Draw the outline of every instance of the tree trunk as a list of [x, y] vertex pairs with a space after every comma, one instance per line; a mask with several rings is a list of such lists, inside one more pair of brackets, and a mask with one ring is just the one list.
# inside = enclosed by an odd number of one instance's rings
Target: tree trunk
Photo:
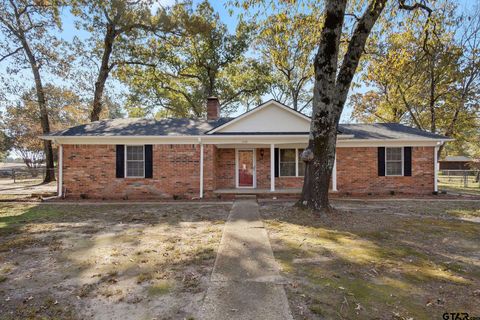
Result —
[[[306, 161], [306, 167], [305, 178], [300, 201], [301, 206], [309, 208], [322, 213], [326, 213], [331, 211], [328, 195], [335, 157], [336, 141], [336, 125], [334, 130], [327, 129], [324, 135], [320, 135], [314, 138], [309, 140], [309, 145], [307, 149], [313, 151], [313, 159], [310, 161]], [[302, 160], [307, 160], [303, 157], [302, 155]], [[306, 156], [308, 157], [308, 152]]]
[[335, 158], [337, 131], [338, 123], [345, 104], [350, 86], [366, 44], [369, 35], [373, 27], [384, 8], [387, 0], [371, 0], [366, 10], [358, 22], [349, 43], [348, 48], [337, 76], [339, 47], [347, 0], [329, 0], [326, 4], [324, 25], [321, 34], [319, 46], [314, 62], [315, 77], [312, 108], [313, 108], [310, 130], [309, 144], [307, 148], [302, 154], [302, 158], [306, 163], [306, 172], [302, 194], [299, 205], [306, 207], [321, 213], [326, 213], [331, 211], [328, 195], [329, 185]]
[[111, 67], [109, 61], [113, 50], [113, 46], [116, 35], [115, 25], [111, 23], [107, 24], [107, 29], [104, 40], [104, 49], [102, 57], [101, 64], [98, 76], [95, 85], [94, 96], [91, 114], [90, 118], [91, 122], [100, 120], [100, 115], [103, 110], [103, 106], [102, 101], [106, 82], [108, 78]]
[[436, 88], [435, 73], [435, 65], [434, 56], [431, 56], [432, 61], [430, 63], [430, 97], [429, 101], [430, 119], [431, 123], [430, 126], [430, 130], [432, 133], [436, 133], [436, 120], [435, 99], [435, 92]]
[[294, 91], [296, 90], [291, 90], [292, 100], [293, 109], [297, 111], [298, 111], [298, 100], [299, 92]]
[[[29, 60], [32, 71], [34, 77], [36, 92], [40, 113], [40, 118], [43, 135], [50, 132], [48, 112], [46, 104], [45, 94], [37, 62], [24, 35], [22, 33], [21, 38], [22, 46]], [[46, 171], [43, 183], [55, 182], [54, 160], [52, 144], [50, 140], [44, 140], [44, 147], [46, 167]]]
[[319, 48], [314, 61], [315, 79], [313, 97], [313, 109], [310, 130], [309, 144], [306, 151], [302, 154], [302, 158], [306, 163], [306, 173], [300, 203], [301, 205], [322, 213], [329, 212], [331, 208], [329, 203], [328, 192], [335, 154], [337, 125], [340, 114], [334, 110], [336, 93], [336, 75], [340, 40], [347, 1], [343, 0], [338, 1], [332, 0], [327, 2], [325, 12], [325, 21], [320, 40]]

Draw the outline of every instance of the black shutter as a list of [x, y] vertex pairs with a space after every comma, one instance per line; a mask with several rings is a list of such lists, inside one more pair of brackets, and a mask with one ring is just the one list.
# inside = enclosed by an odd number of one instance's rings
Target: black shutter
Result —
[[378, 176], [385, 176], [385, 147], [378, 147]]
[[152, 145], [146, 145], [144, 146], [145, 150], [145, 178], [153, 178], [153, 150]]
[[125, 158], [124, 160], [125, 154], [125, 146], [123, 145], [116, 145], [116, 178], [124, 178], [124, 174], [125, 170], [124, 165], [125, 167]]
[[404, 147], [404, 176], [411, 176], [412, 174], [412, 147]]
[[274, 171], [275, 177], [279, 177], [279, 150], [280, 149], [276, 148], [274, 150], [274, 164], [275, 162]]

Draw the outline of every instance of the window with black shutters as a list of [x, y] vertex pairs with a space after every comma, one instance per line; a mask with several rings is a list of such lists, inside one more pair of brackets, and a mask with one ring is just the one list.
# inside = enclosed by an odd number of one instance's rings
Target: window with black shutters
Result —
[[403, 147], [387, 147], [385, 150], [385, 176], [403, 176], [403, 167], [404, 169], [403, 160]]
[[125, 152], [125, 177], [134, 177], [141, 178], [145, 177], [145, 154], [143, 145], [130, 145], [132, 146], [127, 145]]

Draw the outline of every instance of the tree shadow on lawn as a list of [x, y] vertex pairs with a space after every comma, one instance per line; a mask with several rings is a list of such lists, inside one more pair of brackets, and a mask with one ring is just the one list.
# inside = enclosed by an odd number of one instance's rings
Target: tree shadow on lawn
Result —
[[291, 281], [287, 289], [292, 309], [297, 318], [398, 319], [407, 319], [411, 317], [418, 319], [441, 317], [444, 312], [468, 312], [472, 315], [480, 314], [478, 288], [480, 284], [480, 259], [478, 251], [480, 240], [480, 224], [462, 221], [448, 221], [432, 218], [424, 219], [364, 213], [342, 212], [320, 218], [308, 212], [291, 207], [270, 205], [262, 207], [261, 212], [267, 226], [276, 258], [281, 264], [284, 275]]
[[94, 316], [98, 318], [139, 318], [165, 316], [185, 318], [197, 310], [213, 265], [223, 226], [228, 214], [229, 206], [216, 205], [128, 206], [113, 206], [17, 205], [2, 204], [0, 208], [0, 296], [0, 309], [5, 310], [0, 318], [36, 318], [40, 317], [67, 318], [80, 318]]
[[99, 204], [85, 205], [43, 204], [24, 204], [11, 202], [9, 203], [0, 203], [0, 235], [11, 233], [16, 233], [28, 223], [43, 224], [58, 223], [79, 223], [90, 222], [111, 224], [122, 223], [129, 223], [150, 224], [165, 223], [171, 225], [176, 225], [182, 222], [198, 222], [203, 221], [214, 222], [218, 220], [223, 221], [227, 218], [225, 216], [225, 210], [229, 210], [231, 206], [225, 205], [174, 204], [170, 205], [145, 205], [140, 203], [133, 205], [112, 204], [106, 205]]

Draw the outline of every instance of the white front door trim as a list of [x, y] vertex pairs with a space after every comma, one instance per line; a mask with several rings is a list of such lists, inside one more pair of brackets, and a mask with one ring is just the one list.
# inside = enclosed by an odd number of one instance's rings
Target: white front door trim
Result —
[[[240, 189], [247, 188], [256, 188], [257, 183], [256, 174], [256, 149], [254, 148], [236, 148], [235, 151], [235, 182], [236, 188], [242, 188]], [[239, 186], [239, 155], [238, 157], [239, 151], [252, 151], [253, 161], [253, 182], [252, 186]]]

